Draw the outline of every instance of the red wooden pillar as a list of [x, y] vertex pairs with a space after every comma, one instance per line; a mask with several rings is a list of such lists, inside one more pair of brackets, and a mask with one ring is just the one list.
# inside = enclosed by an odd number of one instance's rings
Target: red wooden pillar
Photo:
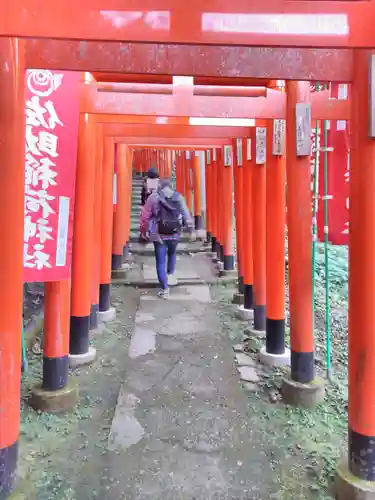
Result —
[[125, 226], [125, 239], [123, 245], [123, 260], [124, 262], [128, 260], [130, 235], [131, 223], [132, 199], [132, 174], [131, 167], [132, 163], [133, 151], [126, 145], [125, 152], [125, 167], [126, 185], [124, 189], [125, 193], [126, 206], [125, 207], [126, 211]]
[[201, 196], [201, 182], [200, 161], [200, 157], [199, 152], [191, 152], [192, 156], [192, 176], [194, 192], [194, 212], [195, 230], [202, 230], [202, 219]]
[[127, 206], [128, 206], [127, 179], [126, 164], [127, 148], [124, 143], [117, 144], [116, 158], [117, 170], [113, 175], [116, 180], [113, 184], [113, 200], [114, 204], [113, 221], [112, 257], [112, 270], [119, 270], [122, 268], [123, 260], [123, 251], [126, 239], [126, 227], [128, 215]]
[[290, 351], [285, 349], [285, 214], [285, 157], [283, 121], [279, 120], [269, 120], [267, 126], [267, 140], [266, 197], [267, 201], [266, 212], [266, 340], [266, 346], [261, 351], [261, 360], [268, 364], [275, 365], [284, 365], [290, 363]]
[[[144, 175], [146, 171], [147, 173], [147, 151], [148, 150], [144, 149], [142, 151], [143, 172]], [[133, 157], [135, 153], [133, 149]]]
[[[305, 118], [309, 108], [310, 98], [310, 87], [309, 82], [286, 81], [287, 101], [286, 138], [287, 162], [287, 200], [288, 246], [289, 295], [290, 323], [291, 363], [291, 379], [285, 380], [282, 391], [285, 401], [292, 404], [298, 404], [312, 406], [319, 403], [324, 396], [324, 387], [315, 377], [312, 299], [312, 211], [310, 156], [311, 147], [309, 130], [298, 134], [301, 139], [297, 144], [297, 122], [299, 130], [306, 122]], [[311, 123], [307, 123], [304, 128], [309, 127]]]
[[155, 155], [155, 166], [159, 171], [161, 177], [163, 177], [163, 169], [161, 163], [161, 154], [160, 150], [156, 150]]
[[296, 156], [296, 104], [300, 102], [309, 104], [309, 82], [301, 82], [287, 81], [287, 119], [286, 126], [287, 158], [288, 208], [287, 212], [288, 228], [289, 284], [291, 325], [290, 331], [292, 354], [292, 371], [291, 376], [293, 380], [304, 383], [312, 382], [315, 372], [314, 365], [313, 319], [312, 314], [312, 249], [311, 245], [312, 237], [311, 188], [310, 156]]
[[213, 257], [219, 259], [220, 257], [220, 248], [219, 225], [219, 211], [218, 207], [219, 195], [219, 169], [217, 159], [217, 149], [214, 148], [211, 152], [212, 176], [212, 242], [211, 246]]
[[175, 171], [176, 179], [176, 191], [183, 195], [184, 197], [184, 184], [183, 169], [181, 152], [180, 151], [176, 151], [176, 167]]
[[233, 161], [232, 146], [226, 146], [221, 151], [221, 202], [222, 210], [220, 214], [220, 218], [222, 222], [222, 228], [223, 264], [223, 271], [234, 271], [234, 258], [233, 235]]
[[215, 149], [216, 156], [217, 176], [217, 211], [218, 209], [217, 218], [217, 232], [218, 252], [217, 254], [219, 262], [224, 263], [224, 255], [223, 232], [222, 204], [223, 194], [223, 176], [222, 172], [223, 168], [223, 158], [222, 160], [223, 153], [222, 148]]
[[73, 238], [72, 261], [72, 279], [70, 333], [70, 362], [72, 366], [79, 364], [88, 363], [95, 359], [95, 349], [89, 345], [89, 336], [92, 290], [94, 227], [93, 213], [94, 209], [94, 202], [95, 166], [95, 124], [93, 115], [81, 114], [79, 125], [77, 169], [75, 191], [74, 227]]
[[252, 163], [252, 224], [253, 246], [254, 289], [254, 330], [258, 332], [265, 332], [266, 326], [266, 163], [266, 146], [265, 142], [266, 138], [266, 127], [257, 127], [255, 129], [255, 136], [253, 152], [254, 160]]
[[358, 499], [363, 498], [373, 499], [375, 494], [375, 452], [373, 443], [375, 439], [375, 390], [374, 375], [375, 353], [375, 295], [374, 291], [375, 273], [375, 153], [373, 102], [370, 92], [374, 90], [374, 65], [372, 61], [375, 56], [371, 51], [358, 49], [353, 54], [353, 74], [351, 106], [351, 132], [352, 136], [350, 178], [349, 286], [348, 350], [349, 373], [348, 424], [348, 460], [339, 465], [335, 499], [342, 500], [349, 498]]
[[44, 318], [43, 374], [42, 386], [32, 389], [31, 404], [35, 409], [54, 413], [71, 410], [75, 407], [78, 395], [77, 386], [75, 379], [68, 381], [69, 357], [69, 339], [71, 296], [71, 280], [45, 283]]
[[106, 321], [115, 317], [115, 309], [110, 307], [111, 270], [112, 252], [113, 222], [113, 183], [114, 161], [114, 140], [110, 137], [104, 137], [103, 165], [102, 184], [102, 209], [101, 232], [101, 250], [100, 273], [99, 308], [99, 320]]
[[103, 152], [103, 128], [101, 124], [97, 124], [96, 129], [95, 167], [94, 202], [94, 210], [93, 214], [94, 218], [93, 241], [93, 263], [91, 296], [90, 329], [96, 329], [98, 325], [99, 299], [99, 289], [100, 259], [101, 237], [101, 224], [102, 198], [101, 194], [102, 174]]
[[184, 152], [185, 160], [185, 194], [186, 202], [189, 209], [192, 214], [193, 211], [193, 198], [191, 178], [191, 167], [192, 161], [191, 157], [192, 153], [191, 151], [186, 151]]
[[167, 150], [166, 152], [167, 158], [167, 177], [170, 178], [171, 178], [172, 174], [172, 162], [173, 164], [172, 152], [171, 150]]
[[205, 186], [206, 192], [206, 238], [208, 243], [211, 243], [212, 233], [212, 221], [211, 223], [212, 215], [212, 173], [211, 156], [211, 152], [212, 151], [208, 150], [204, 152], [205, 156], [205, 170], [206, 182]]
[[253, 202], [252, 198], [253, 188], [253, 161], [255, 161], [252, 155], [252, 149], [251, 144], [254, 140], [254, 136], [252, 134], [252, 138], [246, 138], [246, 154], [244, 158], [243, 189], [243, 216], [244, 220], [243, 227], [243, 250], [242, 254], [244, 281], [244, 309], [247, 313], [247, 319], [251, 316], [250, 310], [252, 312], [254, 305], [253, 289], [254, 281], [253, 250], [253, 226], [252, 222], [253, 218]]
[[22, 323], [23, 265], [24, 186], [24, 150], [25, 146], [24, 97], [24, 45], [21, 39], [0, 37], [0, 146], [1, 170], [0, 197], [1, 211], [4, 215], [2, 222], [2, 240], [0, 248], [1, 263], [0, 278], [0, 300], [2, 311], [0, 318], [0, 350], [1, 354], [0, 373], [0, 496], [6, 497], [12, 489], [16, 471], [20, 420], [21, 335]]
[[243, 266], [244, 266], [242, 258], [243, 252], [243, 223], [244, 219], [243, 206], [244, 171], [243, 157], [244, 151], [244, 143], [242, 139], [233, 139], [232, 143], [233, 145], [233, 160], [234, 182], [234, 196], [236, 231], [236, 249], [238, 273], [238, 294], [235, 294], [234, 301], [241, 304], [243, 300], [244, 273]]

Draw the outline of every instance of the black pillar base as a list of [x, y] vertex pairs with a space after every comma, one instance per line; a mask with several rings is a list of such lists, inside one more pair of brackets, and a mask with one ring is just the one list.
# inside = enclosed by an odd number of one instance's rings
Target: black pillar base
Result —
[[315, 375], [314, 358], [314, 352], [298, 352], [291, 349], [291, 379], [296, 382], [303, 383], [308, 383], [314, 380]]
[[264, 305], [258, 305], [254, 304], [254, 329], [260, 331], [265, 331], [266, 329], [266, 306]]
[[98, 320], [99, 305], [97, 304], [93, 304], [91, 305], [90, 314], [90, 320], [89, 329], [92, 330], [98, 328], [99, 325]]
[[203, 226], [202, 223], [202, 216], [200, 215], [196, 215], [194, 216], [195, 228], [197, 230], [201, 230]]
[[129, 244], [128, 242], [124, 245], [123, 250], [123, 262], [124, 262], [128, 259], [129, 255]]
[[100, 284], [99, 297], [99, 311], [102, 312], [108, 311], [110, 308], [110, 284]]
[[267, 318], [266, 321], [266, 352], [272, 354], [283, 354], [285, 351], [285, 320], [283, 319], [276, 320]]
[[240, 294], [244, 294], [244, 280], [242, 276], [239, 276], [238, 283], [238, 289]]
[[224, 262], [224, 246], [220, 244], [219, 247], [219, 252], [218, 257], [219, 255], [219, 260], [222, 262]]
[[253, 309], [254, 305], [253, 296], [253, 285], [244, 284], [244, 309], [249, 309], [247, 310]]
[[43, 374], [42, 389], [50, 391], [54, 391], [59, 390], [65, 387], [67, 383], [68, 379], [69, 359], [68, 355], [62, 357], [52, 358], [44, 356], [43, 359]]
[[89, 348], [89, 338], [90, 316], [79, 317], [75, 316], [71, 316], [70, 321], [70, 348], [69, 350], [70, 354], [84, 354], [88, 352]]
[[225, 255], [223, 256], [224, 270], [234, 270], [234, 256], [232, 255]]
[[211, 232], [206, 232], [206, 239], [207, 243], [211, 243], [212, 241], [212, 237]]
[[349, 427], [348, 441], [349, 461], [349, 468], [353, 475], [360, 479], [375, 482], [375, 449], [373, 444], [375, 441], [375, 436], [367, 436], [359, 433], [353, 430]]
[[217, 246], [217, 240], [215, 236], [212, 236], [211, 239], [211, 250], [213, 253], [216, 252]]
[[116, 254], [112, 254], [112, 260], [111, 269], [114, 270], [118, 270], [122, 268], [123, 260], [123, 256], [121, 253], [120, 255]]
[[218, 259], [220, 259], [220, 244], [219, 240], [216, 240], [215, 251], [217, 255]]
[[12, 491], [16, 475], [17, 464], [18, 454], [18, 442], [17, 442], [5, 448], [0, 448], [0, 500], [6, 500]]

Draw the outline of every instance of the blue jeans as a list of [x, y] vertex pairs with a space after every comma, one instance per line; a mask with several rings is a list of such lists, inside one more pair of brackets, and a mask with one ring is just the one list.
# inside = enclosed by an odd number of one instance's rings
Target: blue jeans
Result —
[[168, 281], [167, 274], [172, 274], [175, 272], [178, 240], [164, 240], [163, 243], [158, 242], [154, 242], [156, 265], [158, 279], [162, 289], [164, 290], [168, 289]]

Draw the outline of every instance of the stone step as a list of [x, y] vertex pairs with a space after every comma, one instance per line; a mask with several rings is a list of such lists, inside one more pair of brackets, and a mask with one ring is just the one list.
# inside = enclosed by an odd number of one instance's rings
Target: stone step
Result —
[[[152, 243], [147, 243], [146, 245], [139, 243], [139, 236], [135, 239], [131, 239], [130, 250], [133, 255], [151, 256], [154, 255], [154, 248]], [[196, 253], [204, 252], [206, 249], [200, 242], [192, 243], [181, 242], [177, 248], [177, 254], [186, 255]]]
[[[130, 286], [140, 288], [159, 288], [160, 284], [157, 279], [148, 280], [144, 279], [143, 280], [127, 279], [118, 279], [112, 278], [111, 283], [113, 285], [119, 285]], [[173, 289], [183, 286], [200, 285], [207, 285], [207, 282], [200, 278], [193, 278], [189, 279], [181, 279], [178, 281], [178, 285], [173, 287]]]
[[[189, 278], [179, 279], [177, 286], [171, 287], [172, 293], [173, 294], [181, 290], [182, 287], [187, 286], [193, 286], [195, 285], [199, 286], [206, 285], [228, 285], [232, 284], [236, 282], [232, 277], [212, 277], [208, 279], [196, 278]], [[113, 285], [130, 286], [132, 287], [145, 289], [150, 288], [158, 288], [161, 286], [157, 280], [133, 279], [123, 278], [125, 279], [117, 278], [112, 278], [111, 283]]]
[[[131, 226], [130, 237], [130, 242], [138, 242], [139, 234], [139, 223], [138, 225], [134, 224], [134, 226]], [[183, 243], [190, 243], [190, 239], [189, 235], [183, 234], [182, 234], [180, 238], [180, 242]], [[196, 242], [192, 242], [192, 244], [195, 244], [206, 247], [208, 248], [206, 243], [204, 239], [197, 239], [197, 241]]]

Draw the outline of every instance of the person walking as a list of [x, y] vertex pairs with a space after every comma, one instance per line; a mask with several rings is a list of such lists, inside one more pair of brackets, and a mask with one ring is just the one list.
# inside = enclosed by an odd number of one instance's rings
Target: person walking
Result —
[[157, 169], [153, 167], [151, 167], [147, 172], [146, 177], [145, 175], [141, 193], [141, 205], [144, 206], [146, 202], [148, 197], [157, 189], [158, 180], [159, 178], [159, 174]]
[[158, 294], [160, 298], [169, 299], [169, 287], [177, 285], [177, 280], [175, 276], [176, 261], [177, 255], [177, 248], [183, 228], [189, 230], [191, 242], [195, 240], [194, 224], [193, 220], [183, 196], [174, 190], [170, 181], [171, 180], [163, 179], [159, 181], [157, 190], [149, 196], [141, 213], [140, 232], [142, 241], [152, 241], [154, 245], [157, 274], [161, 289]]

